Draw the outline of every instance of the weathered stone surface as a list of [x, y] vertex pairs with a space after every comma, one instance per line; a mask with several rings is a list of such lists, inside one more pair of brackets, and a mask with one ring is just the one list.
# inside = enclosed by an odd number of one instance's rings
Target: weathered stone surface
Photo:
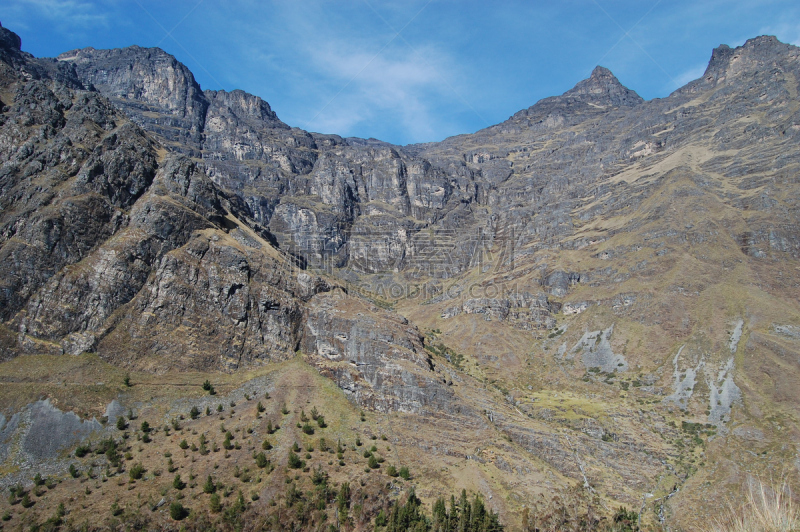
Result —
[[310, 354], [309, 361], [337, 383], [354, 402], [384, 412], [394, 411], [420, 413], [446, 412], [452, 414], [460, 412], [465, 408], [443, 381], [446, 380], [435, 366], [429, 353], [424, 349], [420, 332], [405, 319], [374, 307], [339, 290], [318, 295], [310, 301], [301, 346], [303, 351]]
[[[688, 481], [702, 459], [712, 464], [693, 485], [727, 485], [732, 477], [717, 464], [743, 462], [712, 441], [690, 459], [680, 421], [715, 428], [720, 441], [729, 436], [728, 427], [744, 419], [777, 447], [790, 448], [797, 429], [791, 414], [779, 429], [758, 412], [791, 412], [797, 402], [797, 276], [794, 264], [800, 252], [797, 194], [800, 56], [798, 49], [765, 36], [715, 50], [704, 76], [660, 100], [644, 101], [601, 67], [563, 95], [547, 98], [491, 128], [434, 143], [401, 147], [378, 141], [309, 133], [283, 124], [264, 100], [240, 91], [202, 91], [187, 68], [159, 49], [76, 50], [51, 61], [21, 52], [18, 37], [3, 28], [0, 39], [0, 353], [4, 359], [24, 353], [77, 354], [90, 349], [116, 364], [158, 372], [168, 369], [231, 369], [290, 358], [297, 351], [360, 405], [381, 411], [452, 416], [452, 424], [502, 431], [506, 441], [560, 473], [633, 504], [662, 478]], [[369, 295], [383, 308], [397, 308], [421, 327], [338, 286], [336, 276], [351, 283], [430, 284], [424, 299], [413, 301], [384, 292]], [[514, 460], [463, 451], [458, 456], [474, 456], [508, 475], [516, 474]], [[428, 356], [421, 331], [452, 349], [439, 359]]]

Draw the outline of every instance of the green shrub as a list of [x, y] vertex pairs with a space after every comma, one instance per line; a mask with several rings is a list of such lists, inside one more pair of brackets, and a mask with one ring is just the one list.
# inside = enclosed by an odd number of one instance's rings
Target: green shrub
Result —
[[180, 502], [173, 502], [170, 506], [170, 517], [174, 520], [179, 521], [185, 518], [188, 514], [187, 510], [183, 506]]
[[76, 448], [75, 452], [75, 456], [79, 458], [81, 458], [85, 456], [89, 453], [91, 452], [91, 448], [88, 444], [86, 445], [80, 445]]
[[211, 475], [208, 475], [207, 479], [203, 487], [203, 489], [204, 493], [211, 494], [215, 493], [216, 489], [216, 487], [214, 483]]
[[144, 466], [140, 463], [135, 463], [129, 471], [129, 476], [131, 480], [138, 480], [142, 478], [145, 472]]
[[638, 524], [638, 517], [637, 513], [631, 510], [630, 511], [623, 507], [620, 507], [615, 514], [613, 518], [615, 525], [614, 529], [620, 532], [637, 532], [639, 529]]
[[399, 471], [399, 476], [405, 480], [409, 480], [411, 477], [408, 467], [404, 466], [402, 466]]
[[269, 460], [265, 457], [267, 456], [262, 452], [256, 454], [255, 458], [256, 464], [259, 468], [263, 469], [264, 468], [269, 464]]
[[179, 443], [179, 447], [184, 450], [188, 448], [189, 446], [188, 441], [187, 443], [186, 439], [184, 439]]
[[25, 508], [30, 508], [34, 503], [35, 502], [31, 501], [28, 493], [24, 493], [20, 504]]
[[222, 508], [220, 500], [220, 496], [216, 493], [213, 493], [209, 500], [209, 508], [212, 513], [219, 513]]
[[299, 456], [294, 452], [290, 451], [288, 457], [288, 467], [292, 469], [301, 469], [305, 467], [305, 462], [301, 460]]
[[314, 485], [319, 485], [326, 484], [328, 480], [328, 474], [322, 470], [322, 467], [318, 465], [314, 470], [312, 474], [311, 480]]

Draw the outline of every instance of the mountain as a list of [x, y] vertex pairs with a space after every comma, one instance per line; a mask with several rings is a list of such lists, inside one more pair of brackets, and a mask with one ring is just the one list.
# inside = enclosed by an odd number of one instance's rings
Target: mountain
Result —
[[[661, 99], [645, 101], [602, 66], [562, 95], [544, 99], [495, 126], [439, 142], [405, 146], [303, 131], [283, 123], [265, 100], [241, 91], [203, 91], [186, 67], [161, 49], [75, 50], [47, 60], [24, 53], [18, 35], [0, 27], [0, 356], [0, 379], [19, 387], [2, 395], [1, 459], [13, 469], [0, 480], [6, 487], [30, 477], [44, 458], [55, 460], [51, 474], [67, 471], [58, 457], [103, 428], [67, 417], [70, 411], [111, 420], [118, 405], [141, 410], [159, 427], [190, 407], [214, 406], [197, 394], [178, 397], [182, 387], [208, 377], [225, 383], [225, 401], [247, 403], [255, 392], [281, 397], [266, 415], [324, 404], [337, 412], [337, 435], [390, 434], [397, 461], [415, 464], [417, 493], [426, 503], [462, 487], [482, 494], [512, 530], [561, 512], [577, 521], [625, 503], [648, 523], [695, 529], [743, 489], [750, 475], [796, 478], [800, 345], [798, 188], [800, 117], [800, 49], [765, 36], [714, 50], [705, 75]], [[64, 433], [48, 448], [37, 445], [37, 415]], [[105, 384], [123, 371], [161, 390]], [[263, 500], [284, 500], [274, 476], [261, 490]], [[275, 444], [277, 454], [306, 437], [299, 431]], [[87, 364], [103, 385], [91, 384], [73, 365]], [[61, 375], [75, 376], [74, 393], [57, 387]], [[373, 528], [377, 505], [356, 527]], [[254, 430], [238, 417], [236, 430]], [[209, 421], [191, 428], [208, 432]]]

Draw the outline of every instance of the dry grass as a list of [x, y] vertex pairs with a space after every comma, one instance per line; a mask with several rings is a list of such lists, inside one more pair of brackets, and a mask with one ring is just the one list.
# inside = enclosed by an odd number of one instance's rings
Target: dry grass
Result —
[[713, 532], [792, 532], [800, 530], [800, 515], [792, 500], [791, 493], [786, 484], [768, 486], [759, 480], [749, 486], [746, 501], [738, 508], [731, 505], [726, 516], [721, 520], [717, 520], [708, 531]]

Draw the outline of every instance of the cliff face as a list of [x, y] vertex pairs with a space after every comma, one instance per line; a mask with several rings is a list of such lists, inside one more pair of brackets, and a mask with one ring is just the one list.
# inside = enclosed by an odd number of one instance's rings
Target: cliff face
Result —
[[[701, 508], [705, 483], [738, 480], [739, 464], [767, 469], [786, 462], [800, 431], [796, 421], [800, 312], [798, 180], [800, 173], [800, 50], [769, 37], [753, 38], [740, 48], [715, 48], [705, 74], [663, 99], [644, 101], [601, 66], [563, 95], [547, 98], [490, 128], [435, 143], [405, 146], [307, 132], [282, 123], [264, 99], [239, 91], [202, 91], [187, 68], [160, 49], [76, 50], [48, 60], [22, 53], [18, 36], [0, 27], [0, 352], [5, 360], [26, 353], [78, 354], [89, 350], [118, 365], [158, 372], [171, 369], [230, 370], [289, 359], [299, 352], [360, 406], [500, 431], [518, 447], [521, 469], [537, 460], [616, 499], [629, 501], [678, 483], [684, 488], [672, 503]], [[682, 439], [694, 423], [703, 427], [704, 444]], [[767, 449], [782, 449], [779, 462], [759, 462]]]
[[[316, 300], [333, 285], [300, 269], [304, 260], [278, 248], [289, 236], [265, 228], [263, 214], [249, 207], [268, 205], [285, 191], [255, 177], [273, 197], [244, 195], [246, 181], [228, 161], [258, 161], [277, 176], [302, 168], [307, 174], [318, 157], [315, 138], [284, 126], [262, 99], [242, 92], [201, 92], [187, 69], [159, 50], [83, 51], [63, 55], [59, 68], [20, 52], [18, 36], [2, 28], [4, 94], [14, 94], [3, 110], [0, 140], [3, 152], [0, 241], [4, 359], [22, 353], [77, 354], [92, 350], [117, 364], [159, 372], [175, 369], [231, 370], [291, 358], [303, 344], [322, 356], [332, 331], [318, 323], [349, 299]], [[369, 149], [356, 160], [339, 139], [343, 151], [326, 153], [320, 170], [305, 182], [335, 219], [352, 222], [357, 213], [353, 206], [359, 195], [397, 203], [401, 209], [411, 210], [405, 190], [405, 169], [398, 153], [390, 149]], [[411, 325], [379, 339], [380, 347], [391, 351], [378, 355], [370, 343], [357, 350], [381, 366], [392, 360], [409, 360], [410, 369], [369, 377], [373, 392], [350, 386], [362, 401], [386, 409], [420, 411], [427, 402], [421, 392], [389, 401], [391, 378], [420, 378], [445, 390], [428, 362], [417, 330]], [[275, 225], [283, 222], [289, 235], [300, 234], [319, 218], [289, 204], [276, 208]], [[370, 305], [349, 323], [353, 331], [388, 327], [392, 321]], [[199, 164], [185, 156], [206, 146], [209, 164]], [[62, 71], [72, 74], [71, 89], [51, 74]], [[371, 165], [369, 178], [354, 177], [361, 164]], [[343, 351], [338, 358], [357, 367], [354, 353]], [[330, 239], [336, 239], [326, 226], [311, 225]], [[275, 138], [292, 148], [284, 151], [272, 143]], [[95, 59], [94, 70], [86, 70], [87, 56]], [[214, 182], [232, 185], [233, 193]], [[277, 170], [279, 159], [287, 170]], [[310, 239], [308, 249], [320, 244]]]

